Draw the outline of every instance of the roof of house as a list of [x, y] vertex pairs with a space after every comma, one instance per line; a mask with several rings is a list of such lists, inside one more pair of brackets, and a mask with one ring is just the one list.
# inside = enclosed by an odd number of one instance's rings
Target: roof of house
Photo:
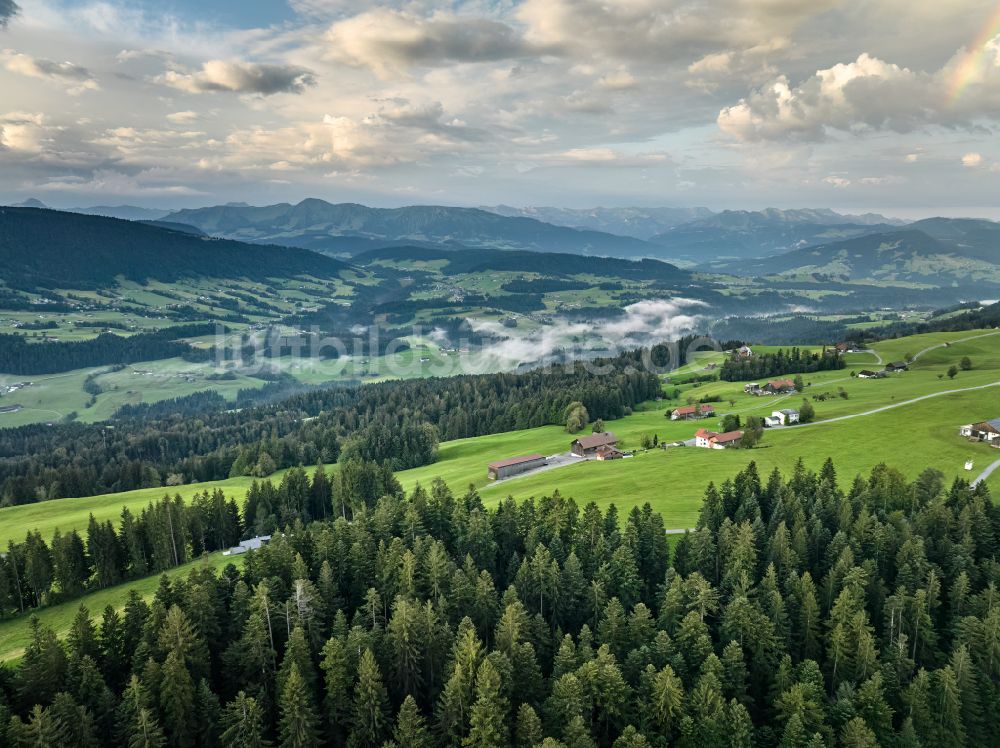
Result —
[[786, 415], [798, 415], [799, 411], [795, 409], [780, 409], [779, 412]]
[[794, 387], [794, 381], [790, 379], [781, 379], [777, 380], [772, 380], [766, 384], [773, 389], [788, 387]]
[[603, 445], [596, 450], [600, 454], [624, 454], [615, 447], [611, 445]]
[[876, 375], [876, 372], [871, 370], [862, 370], [857, 374], [860, 376], [872, 376]]
[[710, 439], [717, 443], [726, 443], [738, 440], [743, 436], [743, 431], [731, 431], [715, 435]]
[[693, 414], [696, 412], [714, 412], [714, 405], [708, 404], [702, 404], [698, 405], [682, 406], [675, 409], [674, 412], [682, 415]]
[[740, 439], [743, 435], [743, 431], [733, 431], [721, 433], [714, 432], [700, 427], [694, 436], [718, 443], [726, 443]]
[[908, 364], [904, 361], [898, 361], [896, 362], [891, 362], [888, 366], [895, 368], [907, 368]]
[[489, 463], [488, 468], [491, 469], [499, 469], [501, 468], [544, 459], [543, 455], [537, 454], [510, 458], [494, 462]]
[[973, 427], [987, 427], [1000, 432], [1000, 418], [995, 418], [973, 424]]
[[618, 441], [612, 432], [599, 432], [576, 439], [572, 444], [578, 444], [584, 449], [594, 449], [601, 446], [608, 445], [613, 445]]

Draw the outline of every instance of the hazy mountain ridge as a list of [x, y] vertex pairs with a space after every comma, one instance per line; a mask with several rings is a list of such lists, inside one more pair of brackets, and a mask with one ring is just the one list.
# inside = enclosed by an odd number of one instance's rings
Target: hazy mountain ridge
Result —
[[713, 211], [703, 207], [657, 207], [649, 208], [635, 207], [574, 209], [543, 206], [518, 208], [506, 205], [482, 206], [483, 210], [510, 217], [523, 217], [532, 218], [556, 225], [599, 231], [646, 240], [675, 226], [712, 215]]
[[[751, 261], [744, 260], [712, 264], [711, 269], [740, 275], [788, 277], [811, 277], [817, 280], [851, 281], [866, 280], [928, 284], [938, 286], [971, 286], [1000, 284], [1000, 243], [988, 244], [990, 236], [1000, 242], [1000, 225], [977, 221], [974, 227], [955, 225], [955, 219], [932, 219], [922, 223], [925, 230], [914, 228], [919, 224], [912, 224], [900, 230], [867, 235], [791, 251], [783, 254]], [[938, 237], [950, 236], [965, 239], [966, 243]]]
[[681, 260], [687, 259], [702, 263], [730, 258], [753, 259], [781, 254], [793, 250], [861, 236], [899, 230], [899, 226], [887, 224], [815, 223], [799, 220], [787, 220], [785, 216], [770, 218], [761, 213], [744, 213], [724, 217], [714, 216], [705, 220], [680, 225], [669, 231], [651, 238], [649, 242], [661, 245], [665, 251], [661, 256]]
[[301, 274], [335, 275], [348, 266], [340, 261], [302, 249], [267, 246], [199, 237], [180, 227], [162, 227], [139, 222], [34, 208], [9, 208], [0, 208], [0, 266], [4, 267], [4, 281], [9, 285], [69, 288], [107, 284], [119, 276], [138, 281], [154, 278], [165, 282], [187, 277], [251, 278], [292, 277]]
[[375, 208], [349, 203], [333, 204], [317, 199], [307, 199], [295, 205], [285, 203], [261, 207], [222, 206], [176, 211], [166, 220], [192, 225], [212, 235], [254, 242], [266, 242], [300, 246], [328, 252], [351, 251], [352, 242], [359, 244], [358, 250], [369, 249], [373, 243], [425, 243], [476, 248], [512, 249], [626, 257], [654, 255], [659, 251], [657, 247], [635, 238], [553, 225], [530, 218], [503, 216], [480, 209], [439, 206], [412, 206], [391, 209]]

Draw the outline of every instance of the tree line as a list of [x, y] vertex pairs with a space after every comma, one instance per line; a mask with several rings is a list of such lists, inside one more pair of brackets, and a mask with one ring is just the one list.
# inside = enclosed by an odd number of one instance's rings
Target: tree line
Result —
[[266, 475], [272, 469], [336, 462], [343, 451], [348, 457], [389, 463], [396, 470], [427, 464], [435, 459], [437, 442], [565, 422], [563, 413], [570, 402], [581, 401], [593, 418], [615, 419], [659, 393], [660, 383], [654, 374], [641, 371], [638, 351], [609, 360], [607, 373], [596, 374], [577, 364], [534, 371], [386, 382], [359, 387], [341, 386], [301, 392], [276, 402], [220, 411], [217, 399], [202, 398], [209, 410], [197, 414], [187, 407], [160, 417], [147, 417], [147, 411], [116, 421], [112, 429], [100, 424], [35, 425], [0, 431], [0, 503], [10, 505], [70, 496], [83, 496], [175, 484], [216, 480], [238, 475]]
[[211, 351], [194, 347], [178, 339], [213, 334], [217, 331], [214, 323], [194, 323], [173, 326], [127, 336], [106, 332], [84, 341], [53, 341], [31, 342], [22, 334], [0, 334], [0, 371], [17, 375], [48, 374], [112, 364], [126, 364], [181, 356], [190, 361], [207, 361]]
[[670, 553], [662, 518], [647, 505], [621, 515], [557, 495], [487, 509], [473, 488], [458, 496], [439, 480], [406, 496], [390, 480], [374, 502], [354, 501], [352, 516], [286, 527], [268, 546], [248, 554], [242, 569], [194, 569], [186, 579], [162, 578], [151, 604], [132, 593], [121, 613], [109, 605], [96, 621], [81, 607], [64, 642], [34, 621], [23, 659], [0, 680], [0, 742], [11, 745], [232, 746], [423, 746], [584, 748], [897, 746], [990, 745], [1000, 725], [1000, 611], [996, 557], [1000, 514], [986, 491], [928, 469], [912, 482], [884, 465], [842, 490], [829, 460], [817, 474], [798, 466], [790, 475], [759, 476], [755, 464], [707, 491], [696, 527]]
[[773, 353], [767, 352], [746, 357], [741, 357], [735, 352], [724, 361], [720, 369], [719, 376], [722, 381], [746, 381], [790, 374], [798, 374], [841, 369], [845, 368], [844, 358], [833, 349], [823, 349], [820, 353], [805, 351], [795, 346], [788, 350], [780, 349]]
[[221, 489], [196, 493], [188, 503], [181, 496], [165, 494], [159, 501], [152, 501], [137, 514], [123, 506], [117, 528], [109, 519], [101, 523], [91, 515], [85, 533], [72, 530], [64, 534], [57, 529], [49, 542], [37, 531], [29, 531], [22, 543], [9, 542], [5, 554], [0, 557], [0, 619], [22, 613], [32, 608], [58, 604], [93, 591], [169, 569], [208, 553], [233, 547], [243, 538], [275, 533], [285, 527], [294, 527], [337, 516], [351, 519], [357, 510], [375, 505], [377, 498], [400, 490], [389, 466], [354, 459], [345, 461], [332, 475], [320, 464], [310, 477], [302, 467], [289, 470], [277, 484], [268, 479], [252, 482], [241, 509], [234, 498], [227, 498]]

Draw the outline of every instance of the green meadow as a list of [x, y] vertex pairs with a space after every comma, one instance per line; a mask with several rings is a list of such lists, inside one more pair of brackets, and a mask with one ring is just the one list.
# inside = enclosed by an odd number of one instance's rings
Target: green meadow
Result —
[[[899, 405], [878, 413], [804, 427], [766, 431], [760, 446], [753, 450], [706, 450], [689, 447], [639, 451], [642, 435], [656, 435], [661, 443], [689, 439], [700, 425], [716, 430], [723, 414], [766, 415], [780, 407], [799, 407], [804, 396], [758, 397], [743, 394], [743, 383], [717, 382], [683, 386], [678, 400], [649, 403], [630, 416], [606, 424], [636, 456], [615, 462], [588, 462], [521, 477], [494, 486], [486, 478], [486, 464], [497, 459], [535, 453], [550, 455], [567, 451], [573, 438], [557, 425], [441, 443], [438, 462], [397, 474], [406, 490], [440, 477], [459, 492], [475, 485], [489, 505], [509, 495], [522, 499], [558, 491], [583, 503], [592, 500], [603, 506], [614, 503], [624, 510], [647, 501], [664, 515], [668, 528], [692, 527], [707, 483], [722, 482], [754, 459], [762, 471], [791, 469], [800, 458], [808, 468], [818, 468], [828, 456], [834, 459], [844, 483], [882, 461], [897, 467], [912, 477], [928, 466], [940, 469], [949, 477], [971, 477], [1000, 455], [1000, 451], [965, 441], [956, 435], [960, 424], [1000, 416], [1000, 387], [937, 396], [910, 404], [901, 404], [914, 398], [1000, 381], [1000, 334], [953, 342], [982, 332], [923, 335], [880, 343], [875, 350], [886, 362], [950, 341], [951, 345], [924, 353], [910, 371], [875, 380], [852, 377], [850, 372], [876, 366], [872, 353], [847, 354], [847, 369], [804, 376], [807, 397], [827, 394], [830, 398], [814, 403], [818, 421]], [[124, 505], [136, 511], [168, 492], [188, 498], [201, 491], [219, 488], [241, 499], [253, 479], [240, 477], [216, 482], [45, 502], [0, 509], [0, 548], [11, 539], [21, 540], [28, 529], [38, 529], [47, 538], [56, 530], [84, 529], [91, 513], [100, 520], [117, 520]], [[668, 420], [667, 411], [694, 398], [717, 397], [717, 417], [697, 422]], [[966, 355], [975, 367], [949, 379], [944, 372]], [[697, 373], [719, 357], [708, 353], [680, 373]], [[999, 471], [987, 483], [1000, 498]], [[965, 460], [974, 459], [974, 473], [964, 471]]]
[[[722, 414], [767, 415], [776, 408], [800, 406], [803, 394], [782, 397], [754, 397], [743, 393], [743, 383], [716, 382], [682, 386], [678, 399], [647, 403], [630, 416], [606, 424], [636, 456], [612, 462], [587, 461], [494, 484], [486, 478], [486, 465], [493, 460], [534, 453], [549, 455], [567, 451], [573, 436], [557, 425], [442, 443], [437, 463], [397, 474], [406, 491], [440, 477], [458, 493], [474, 487], [490, 507], [509, 495], [519, 500], [560, 492], [582, 504], [593, 501], [603, 508], [615, 503], [623, 516], [633, 506], [648, 503], [663, 516], [668, 529], [693, 528], [706, 486], [729, 479], [753, 460], [763, 475], [775, 468], [787, 473], [801, 460], [807, 468], [817, 470], [828, 456], [833, 458], [843, 487], [881, 461], [898, 468], [911, 479], [928, 467], [940, 470], [949, 478], [970, 478], [1000, 456], [1000, 450], [967, 442], [956, 434], [961, 424], [1000, 416], [1000, 386], [947, 394], [948, 390], [1000, 383], [1000, 333], [956, 343], [974, 333], [917, 336], [878, 344], [875, 352], [886, 362], [938, 345], [921, 356], [910, 371], [878, 380], [852, 378], [851, 372], [876, 365], [872, 353], [848, 354], [847, 369], [804, 376], [807, 397], [828, 393], [830, 398], [815, 403], [817, 424], [766, 431], [760, 445], [752, 450], [708, 450], [691, 447], [641, 450], [642, 436], [655, 434], [661, 443], [689, 439], [699, 426], [718, 429]], [[116, 522], [124, 505], [136, 512], [168, 492], [188, 498], [201, 491], [221, 488], [229, 495], [242, 499], [253, 479], [241, 477], [221, 481], [166, 488], [153, 488], [95, 497], [63, 499], [0, 509], [0, 548], [35, 528], [48, 538], [56, 530], [85, 529], [90, 515]], [[159, 578], [153, 575], [36, 612], [44, 623], [64, 634], [82, 602], [96, 617], [107, 604], [121, 606], [130, 588], [148, 598], [154, 594]], [[0, 623], [0, 661], [19, 657], [28, 636], [26, 615]], [[720, 397], [715, 418], [698, 421], [670, 421], [666, 414], [674, 407], [704, 397]], [[674, 375], [700, 373], [720, 356], [707, 353]], [[967, 355], [975, 367], [949, 380], [946, 370]], [[1000, 470], [986, 482], [995, 497], [1000, 497]], [[215, 553], [206, 560], [218, 570], [230, 560]], [[170, 575], [185, 574], [200, 560], [170, 571]], [[963, 466], [971, 457], [975, 469], [968, 473]], [[844, 416], [855, 417], [826, 423], [821, 421]], [[935, 395], [912, 404], [907, 400]]]

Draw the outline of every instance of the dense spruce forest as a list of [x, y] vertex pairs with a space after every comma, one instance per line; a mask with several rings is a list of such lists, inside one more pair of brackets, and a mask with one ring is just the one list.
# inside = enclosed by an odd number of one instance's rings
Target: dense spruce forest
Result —
[[23, 543], [10, 542], [0, 558], [0, 619], [25, 612], [29, 609], [66, 602], [84, 594], [175, 567], [207, 553], [231, 548], [243, 537], [272, 534], [284, 527], [293, 527], [336, 516], [352, 518], [356, 510], [374, 505], [380, 496], [398, 493], [399, 487], [389, 467], [359, 460], [347, 460], [330, 476], [321, 464], [309, 478], [301, 467], [288, 471], [277, 485], [268, 479], [252, 482], [242, 509], [219, 489], [198, 493], [187, 503], [178, 495], [165, 495], [136, 514], [124, 506], [117, 527], [110, 521], [98, 522], [92, 515], [85, 533], [56, 531], [49, 542], [38, 532], [29, 531]]
[[379, 498], [352, 498], [350, 517], [290, 525], [267, 546], [249, 554], [242, 569], [194, 570], [184, 581], [163, 578], [151, 604], [132, 594], [123, 610], [79, 611], [65, 642], [36, 622], [21, 662], [0, 672], [0, 744], [16, 746], [353, 746], [586, 747], [711, 746], [955, 746], [992, 744], [1000, 726], [1000, 567], [996, 560], [1000, 516], [986, 491], [928, 470], [911, 483], [883, 464], [842, 492], [829, 460], [817, 475], [799, 467], [790, 475], [759, 476], [753, 463], [733, 479], [707, 489], [698, 525], [670, 552], [661, 517], [646, 506], [623, 517], [558, 495], [486, 509], [474, 490], [456, 496], [440, 480], [405, 497], [391, 479]]
[[177, 325], [152, 332], [145, 332], [127, 336], [105, 332], [85, 341], [31, 342], [22, 334], [0, 334], [0, 370], [6, 374], [23, 375], [48, 374], [107, 365], [120, 365], [176, 357], [182, 357], [189, 361], [209, 361], [213, 351], [193, 347], [179, 338], [216, 334], [216, 324], [210, 323]]
[[[577, 363], [524, 372], [385, 382], [371, 385], [310, 390], [276, 402], [231, 410], [212, 409], [196, 415], [184, 408], [171, 415], [117, 420], [111, 430], [102, 424], [35, 425], [0, 431], [0, 505], [10, 505], [59, 498], [220, 479], [237, 475], [265, 476], [279, 468], [337, 462], [343, 456], [387, 464], [396, 471], [434, 462], [438, 442], [564, 422], [567, 405], [581, 401], [593, 419], [613, 420], [660, 393], [658, 376], [641, 370], [640, 361], [643, 355], [662, 356], [662, 349], [634, 352], [594, 363], [605, 368], [604, 374]], [[217, 405], [217, 400], [200, 398], [199, 402]]]
[[782, 375], [809, 373], [820, 371], [843, 369], [846, 365], [844, 359], [833, 349], [825, 349], [820, 353], [805, 352], [796, 346], [787, 351], [780, 349], [774, 353], [755, 354], [747, 358], [741, 358], [736, 352], [724, 361], [720, 369], [719, 378], [724, 381], [747, 381]]

